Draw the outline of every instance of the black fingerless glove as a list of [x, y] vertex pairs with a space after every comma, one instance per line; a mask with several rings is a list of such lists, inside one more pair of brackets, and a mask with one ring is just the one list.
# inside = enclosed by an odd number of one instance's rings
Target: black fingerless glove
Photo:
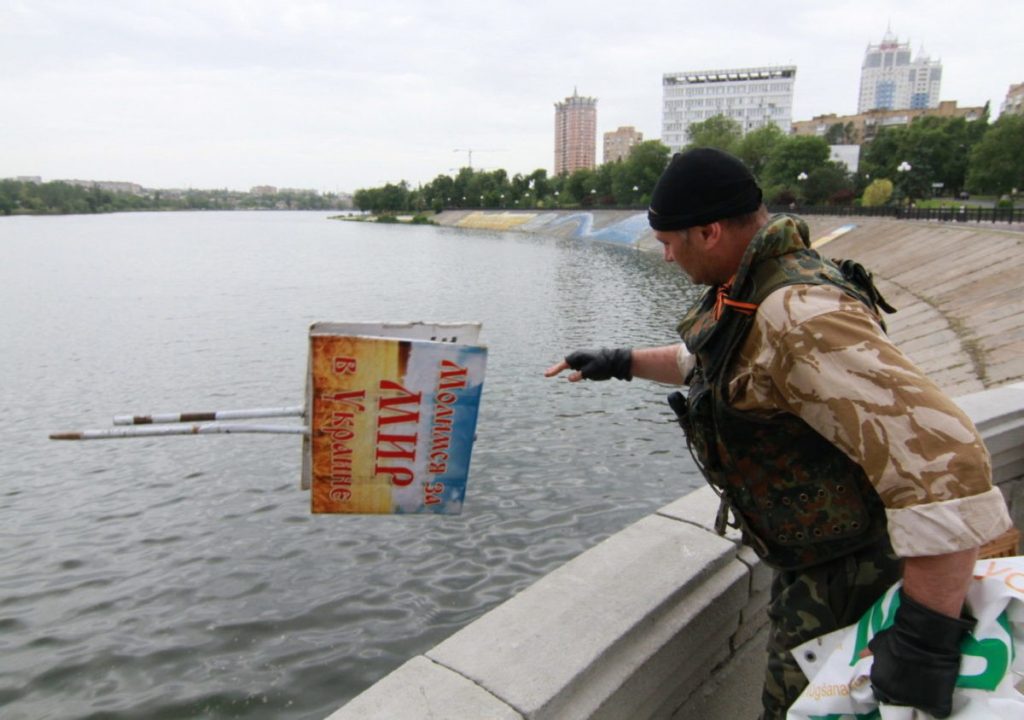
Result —
[[875, 697], [881, 702], [894, 705], [911, 706], [931, 714], [937, 718], [946, 718], [952, 713], [952, 696], [959, 673], [961, 654], [960, 645], [962, 640], [975, 626], [975, 620], [968, 618], [955, 619], [934, 611], [914, 601], [900, 589], [900, 604], [891, 627], [877, 634], [868, 645], [874, 656], [871, 674], [871, 682]]
[[584, 379], [593, 380], [607, 380], [611, 378], [628, 381], [632, 379], [631, 367], [632, 359], [632, 351], [628, 348], [601, 349], [576, 351], [566, 356], [565, 361], [574, 370], [581, 372]]

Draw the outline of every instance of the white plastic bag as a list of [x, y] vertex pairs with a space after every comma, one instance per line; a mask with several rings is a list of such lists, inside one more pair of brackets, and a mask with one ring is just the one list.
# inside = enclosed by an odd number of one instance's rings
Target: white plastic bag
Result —
[[[978, 620], [975, 629], [962, 645], [961, 671], [954, 694], [952, 719], [965, 720], [1024, 718], [1024, 695], [1015, 689], [1024, 672], [1024, 556], [978, 560], [966, 603], [969, 611]], [[787, 715], [788, 720], [918, 720], [932, 716], [909, 707], [881, 705], [875, 700], [870, 685], [871, 656], [859, 657], [875, 634], [891, 625], [896, 608], [892, 603], [901, 584], [897, 582], [864, 615], [858, 623], [805, 643], [794, 649], [793, 654], [810, 682]]]

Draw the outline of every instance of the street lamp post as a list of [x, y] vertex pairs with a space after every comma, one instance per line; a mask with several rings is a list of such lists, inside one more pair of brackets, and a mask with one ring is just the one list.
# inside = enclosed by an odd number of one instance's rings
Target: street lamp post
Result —
[[909, 177], [909, 173], [912, 169], [912, 165], [905, 160], [898, 165], [896, 169], [899, 174], [901, 190], [906, 199], [906, 203], [908, 207], [911, 205], [912, 199], [911, 193], [909, 191], [907, 178]]
[[[804, 171], [801, 171], [797, 176], [798, 184], [802, 184], [806, 182], [808, 178], [808, 174]], [[802, 197], [804, 194], [802, 188], [800, 192], [800, 197], [798, 197], [798, 201], [802, 201], [805, 199]], [[793, 206], [791, 203], [791, 209]]]

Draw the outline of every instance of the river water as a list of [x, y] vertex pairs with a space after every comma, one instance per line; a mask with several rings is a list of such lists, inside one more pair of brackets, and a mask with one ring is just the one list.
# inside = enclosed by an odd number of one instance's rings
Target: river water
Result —
[[[673, 328], [694, 291], [679, 272], [656, 256], [608, 245], [521, 234], [339, 222], [322, 213], [235, 212], [0, 218], [0, 718], [26, 720], [96, 718], [323, 718], [373, 682], [604, 538], [700, 484], [664, 400], [667, 388], [642, 381], [574, 384], [543, 378], [543, 370], [573, 348], [597, 345], [652, 345], [675, 341]], [[490, 357], [463, 515], [451, 517], [312, 516], [299, 485], [302, 446], [297, 436], [238, 435], [73, 442], [50, 442], [49, 432], [109, 426], [113, 414], [188, 411], [302, 404], [308, 325], [321, 320], [481, 320]]]

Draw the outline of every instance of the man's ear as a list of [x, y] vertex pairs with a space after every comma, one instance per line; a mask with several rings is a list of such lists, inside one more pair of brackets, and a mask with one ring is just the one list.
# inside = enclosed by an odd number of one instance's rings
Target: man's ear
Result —
[[721, 223], [716, 221], [704, 226], [698, 226], [698, 229], [702, 245], [702, 250], [708, 250], [716, 247], [722, 241], [723, 235], [723, 227]]

